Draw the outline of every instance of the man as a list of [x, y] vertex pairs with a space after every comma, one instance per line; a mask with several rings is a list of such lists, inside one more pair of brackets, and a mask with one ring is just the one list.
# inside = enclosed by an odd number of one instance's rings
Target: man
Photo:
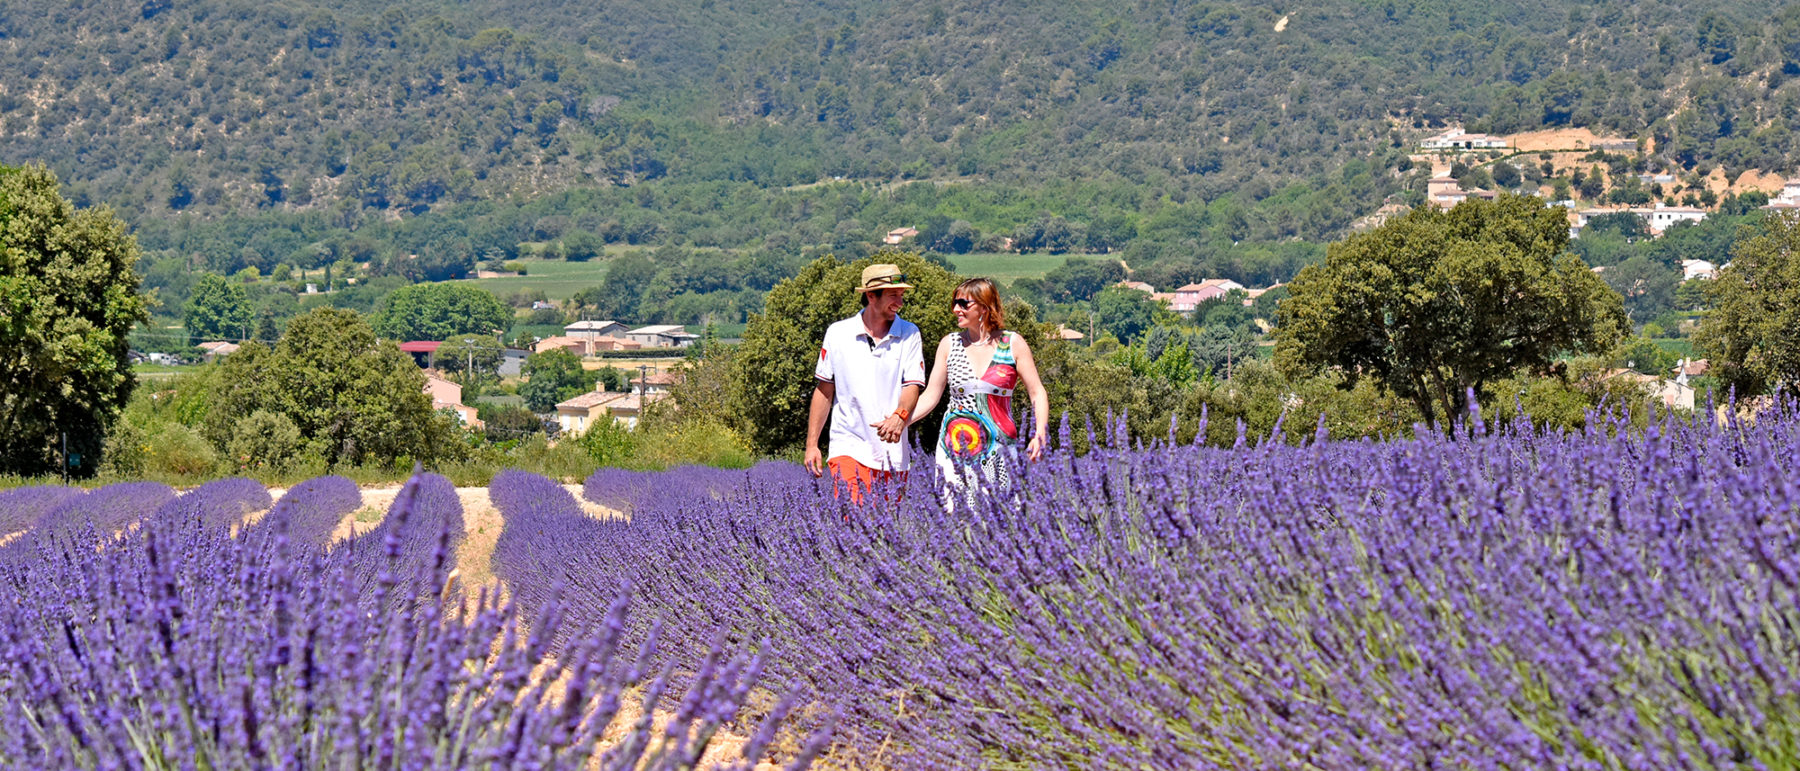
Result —
[[[863, 490], [903, 480], [910, 458], [901, 440], [909, 417], [926, 383], [919, 327], [897, 316], [909, 288], [896, 264], [877, 264], [864, 269], [857, 291], [862, 294], [863, 310], [828, 327], [815, 371], [815, 389], [811, 398], [805, 448], [805, 466], [817, 477], [829, 468], [835, 480], [849, 488], [853, 501], [861, 502]], [[829, 462], [823, 459], [818, 440], [828, 415], [831, 425]]]

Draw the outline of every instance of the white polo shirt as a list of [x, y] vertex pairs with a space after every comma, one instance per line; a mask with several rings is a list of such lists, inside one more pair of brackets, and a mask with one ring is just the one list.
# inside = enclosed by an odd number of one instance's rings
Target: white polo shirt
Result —
[[898, 409], [902, 390], [906, 385], [925, 386], [925, 375], [920, 331], [915, 324], [896, 317], [885, 337], [873, 340], [866, 330], [860, 313], [832, 324], [826, 332], [814, 376], [819, 380], [835, 384], [835, 400], [832, 409], [828, 451], [831, 457], [847, 456], [868, 467], [879, 470], [902, 471], [909, 469], [909, 457], [903, 442], [882, 442], [873, 426]]

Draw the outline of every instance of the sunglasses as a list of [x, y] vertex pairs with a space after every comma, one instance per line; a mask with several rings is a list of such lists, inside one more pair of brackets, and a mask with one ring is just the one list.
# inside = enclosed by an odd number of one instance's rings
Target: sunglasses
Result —
[[966, 298], [955, 298], [952, 303], [953, 309], [964, 310], [968, 309], [974, 306], [975, 304], [973, 300]]

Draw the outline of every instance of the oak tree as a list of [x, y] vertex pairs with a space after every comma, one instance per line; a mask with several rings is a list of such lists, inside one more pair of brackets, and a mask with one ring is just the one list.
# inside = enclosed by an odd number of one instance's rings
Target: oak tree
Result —
[[1503, 195], [1493, 201], [1469, 200], [1448, 211], [1423, 206], [1378, 228], [1330, 245], [1325, 262], [1304, 268], [1289, 287], [1291, 294], [1278, 308], [1276, 359], [1289, 375], [1331, 368], [1342, 370], [1347, 386], [1368, 375], [1397, 395], [1412, 401], [1428, 420], [1458, 416], [1468, 408], [1466, 394], [1521, 369], [1546, 371], [1558, 356], [1573, 352], [1607, 353], [1628, 327], [1621, 299], [1569, 251], [1565, 213], [1533, 197]]
[[135, 324], [148, 318], [148, 300], [139, 292], [138, 245], [121, 221], [106, 207], [79, 209], [60, 194], [57, 178], [42, 165], [0, 169], [0, 473], [41, 474], [57, 469], [60, 457], [69, 461], [73, 472], [84, 476], [94, 472], [104, 440], [135, 386], [128, 359], [127, 335]]

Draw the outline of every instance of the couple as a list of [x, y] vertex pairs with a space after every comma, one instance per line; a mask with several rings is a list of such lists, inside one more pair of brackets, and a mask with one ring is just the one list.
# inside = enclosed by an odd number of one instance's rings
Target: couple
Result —
[[[817, 477], [829, 468], [834, 479], [850, 488], [852, 499], [860, 502], [863, 490], [902, 481], [910, 460], [902, 441], [906, 427], [931, 412], [948, 392], [949, 404], [936, 441], [936, 458], [946, 484], [972, 501], [976, 482], [995, 491], [1007, 490], [1019, 432], [1011, 414], [1011, 396], [1022, 383], [1031, 399], [1035, 427], [1026, 454], [1033, 462], [1043, 455], [1049, 407], [1027, 340], [1003, 327], [1003, 315], [995, 283], [983, 278], [966, 280], [956, 288], [952, 309], [959, 332], [946, 336], [939, 344], [929, 382], [925, 378], [918, 326], [897, 317], [909, 286], [896, 265], [880, 264], [865, 268], [859, 288], [864, 310], [827, 328], [817, 367], [806, 436], [805, 466]], [[817, 440], [829, 417], [831, 428], [829, 462], [823, 459]]]

